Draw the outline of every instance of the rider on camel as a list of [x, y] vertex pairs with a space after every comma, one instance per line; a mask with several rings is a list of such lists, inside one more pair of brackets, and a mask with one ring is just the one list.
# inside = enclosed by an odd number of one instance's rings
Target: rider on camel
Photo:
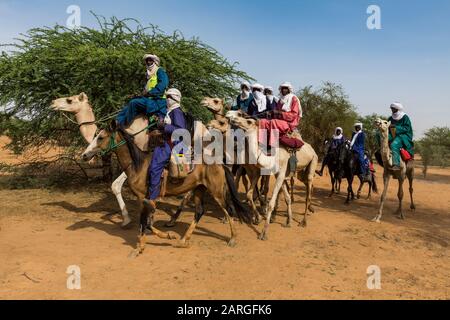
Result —
[[[278, 130], [279, 138], [283, 137], [297, 129], [302, 117], [302, 110], [299, 98], [295, 95], [291, 83], [286, 82], [279, 86], [280, 95], [280, 99], [276, 107], [272, 112], [271, 119], [261, 119], [259, 122], [259, 142], [262, 144], [267, 143], [269, 146], [274, 146], [276, 142], [276, 133]], [[268, 144], [266, 141], [267, 134], [269, 138]]]

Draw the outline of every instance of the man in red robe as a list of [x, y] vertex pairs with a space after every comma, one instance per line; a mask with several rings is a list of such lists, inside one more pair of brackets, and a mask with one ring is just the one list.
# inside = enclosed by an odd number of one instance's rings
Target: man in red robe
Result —
[[298, 126], [302, 117], [302, 110], [300, 102], [298, 98], [294, 93], [291, 83], [287, 82], [279, 86], [280, 94], [280, 99], [272, 115], [272, 119], [261, 119], [259, 122], [259, 143], [265, 144], [266, 136], [267, 133], [269, 138], [268, 145], [271, 146], [275, 145], [276, 141], [276, 137], [275, 133], [277, 129], [279, 133], [279, 137], [282, 137], [295, 130]]

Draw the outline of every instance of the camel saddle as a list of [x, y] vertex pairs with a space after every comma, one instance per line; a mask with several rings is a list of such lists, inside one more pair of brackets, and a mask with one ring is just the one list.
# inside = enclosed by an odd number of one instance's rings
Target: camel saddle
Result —
[[293, 149], [295, 152], [303, 147], [305, 143], [303, 141], [299, 132], [298, 131], [294, 131], [292, 132], [287, 134], [280, 137], [280, 144], [285, 147], [289, 149]]

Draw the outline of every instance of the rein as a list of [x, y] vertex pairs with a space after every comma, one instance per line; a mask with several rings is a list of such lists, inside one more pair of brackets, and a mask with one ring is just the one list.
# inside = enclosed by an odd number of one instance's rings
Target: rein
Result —
[[[117, 131], [113, 132], [110, 139], [109, 144], [106, 150], [100, 152], [100, 155], [103, 157], [116, 150], [127, 143], [123, 138], [120, 142], [116, 143], [116, 139]], [[131, 135], [131, 137], [134, 137], [145, 131], [150, 129], [156, 126], [158, 124], [157, 123], [156, 119], [152, 118], [150, 118], [150, 124], [146, 127], [139, 131]]]

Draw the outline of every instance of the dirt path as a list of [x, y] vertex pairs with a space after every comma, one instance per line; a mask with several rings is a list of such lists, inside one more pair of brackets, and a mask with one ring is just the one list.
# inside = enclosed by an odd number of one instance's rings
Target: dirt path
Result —
[[[97, 191], [90, 189], [62, 192], [53, 192], [46, 190], [0, 190], [2, 205], [0, 209], [0, 299], [24, 298], [29, 299], [78, 299], [91, 298], [132, 299], [136, 298], [155, 299], [329, 299], [381, 298], [394, 299], [450, 298], [450, 265], [449, 254], [450, 232], [450, 170], [430, 170], [431, 181], [418, 180], [415, 187], [418, 210], [414, 215], [407, 211], [407, 221], [397, 220], [392, 214], [395, 210], [395, 184], [391, 185], [384, 222], [380, 225], [368, 222], [376, 213], [378, 196], [371, 201], [363, 200], [345, 207], [343, 195], [328, 200], [328, 181], [326, 177], [317, 181], [314, 201], [318, 213], [310, 218], [308, 228], [295, 227], [285, 230], [281, 225], [285, 218], [280, 216], [270, 229], [268, 242], [259, 241], [254, 230], [244, 225], [238, 225], [239, 236], [238, 247], [231, 249], [226, 246], [226, 240], [229, 235], [228, 225], [221, 224], [213, 212], [209, 212], [194, 235], [191, 249], [176, 249], [171, 246], [172, 242], [151, 237], [146, 253], [135, 261], [127, 257], [135, 244], [136, 224], [129, 230], [120, 230], [120, 216], [108, 213], [117, 213], [115, 200], [107, 190]], [[381, 267], [382, 290], [369, 290], [366, 285], [367, 277], [366, 270], [371, 264]], [[81, 268], [81, 290], [68, 290], [66, 270], [72, 264]], [[303, 209], [303, 188], [297, 187], [295, 210], [297, 222]], [[194, 216], [190, 208], [174, 231], [180, 235]], [[165, 204], [164, 209], [174, 209], [179, 200], [174, 199]], [[157, 220], [167, 221], [167, 215], [159, 211]], [[128, 201], [133, 212], [136, 212], [136, 202]], [[207, 205], [208, 210], [218, 210], [215, 206]]]

